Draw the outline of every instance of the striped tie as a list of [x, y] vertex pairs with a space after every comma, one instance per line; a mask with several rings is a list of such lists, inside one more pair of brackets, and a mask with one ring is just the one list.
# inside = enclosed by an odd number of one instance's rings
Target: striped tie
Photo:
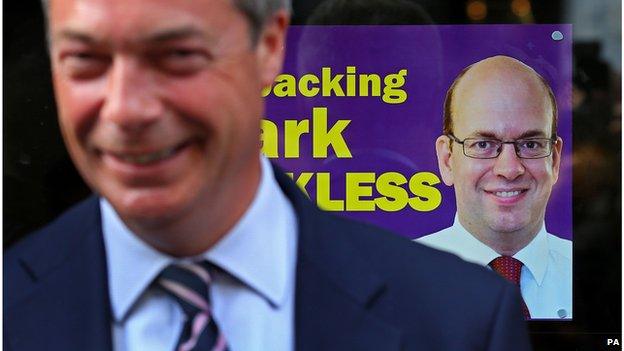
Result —
[[180, 351], [198, 351], [202, 350], [219, 351], [228, 350], [226, 342], [215, 321], [211, 316], [211, 309], [209, 295], [209, 285], [211, 281], [208, 262], [172, 264], [165, 268], [156, 279], [156, 284], [179, 304], [186, 316], [186, 321], [175, 350]]

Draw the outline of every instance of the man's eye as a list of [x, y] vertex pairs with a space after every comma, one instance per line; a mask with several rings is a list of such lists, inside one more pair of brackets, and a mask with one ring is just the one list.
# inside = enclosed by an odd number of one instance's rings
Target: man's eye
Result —
[[181, 49], [174, 49], [176, 50], [171, 50], [164, 53], [165, 58], [168, 59], [187, 59], [198, 53], [191, 50]]
[[181, 48], [183, 49], [174, 49], [163, 51], [155, 55], [156, 64], [166, 71], [176, 74], [191, 74], [200, 70], [207, 66], [211, 62], [210, 55], [201, 50], [187, 49]]
[[105, 72], [110, 63], [110, 59], [105, 55], [88, 52], [72, 52], [61, 55], [60, 61], [62, 69], [69, 75], [74, 78], [81, 79], [86, 79], [95, 77]]
[[540, 149], [545, 147], [544, 143], [538, 140], [522, 140], [524, 141], [519, 141], [520, 148], [527, 149]]
[[473, 143], [473, 147], [479, 149], [489, 149], [493, 147], [494, 147], [494, 143], [492, 141], [486, 140], [478, 140]]

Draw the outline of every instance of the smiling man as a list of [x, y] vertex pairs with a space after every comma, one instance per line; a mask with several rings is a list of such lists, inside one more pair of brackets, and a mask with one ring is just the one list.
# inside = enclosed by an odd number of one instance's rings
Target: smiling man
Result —
[[51, 62], [60, 127], [72, 160], [95, 194], [7, 251], [4, 257], [4, 350], [115, 350], [119, 351], [230, 350], [525, 350], [529, 349], [527, 334], [521, 318], [519, 295], [514, 287], [487, 270], [375, 228], [331, 216], [314, 207], [292, 181], [260, 155], [260, 124], [265, 110], [260, 90], [272, 83], [282, 66], [289, 5], [286, 1], [232, 0], [51, 0], [43, 6], [47, 12]]
[[546, 81], [531, 68], [515, 59], [503, 55], [485, 59], [470, 66], [460, 73], [448, 91], [445, 106], [443, 135], [436, 140], [436, 150], [440, 172], [444, 183], [455, 188], [457, 213], [453, 226], [417, 240], [436, 248], [454, 253], [468, 261], [486, 265], [520, 286], [525, 303], [525, 318], [572, 318], [572, 249], [571, 242], [546, 232], [544, 222], [545, 210], [552, 188], [558, 177], [563, 139], [557, 136], [557, 106], [552, 92]]

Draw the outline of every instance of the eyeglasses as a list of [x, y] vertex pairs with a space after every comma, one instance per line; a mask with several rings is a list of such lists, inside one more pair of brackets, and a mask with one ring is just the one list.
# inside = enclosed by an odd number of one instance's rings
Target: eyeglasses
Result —
[[464, 155], [471, 158], [482, 159], [490, 159], [497, 158], [501, 153], [503, 144], [513, 144], [517, 157], [524, 159], [537, 159], [547, 157], [551, 155], [553, 146], [556, 142], [556, 136], [550, 139], [546, 138], [533, 138], [519, 139], [511, 141], [502, 141], [497, 139], [479, 138], [468, 138], [461, 140], [452, 134], [446, 134], [450, 139], [462, 145]]

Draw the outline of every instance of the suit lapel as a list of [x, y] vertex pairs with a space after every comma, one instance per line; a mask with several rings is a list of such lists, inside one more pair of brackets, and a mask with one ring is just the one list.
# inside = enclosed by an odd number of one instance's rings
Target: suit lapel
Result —
[[[295, 330], [296, 350], [400, 350], [401, 336], [399, 331], [372, 315], [367, 308], [367, 304], [354, 299], [350, 292], [343, 289], [319, 269], [318, 265], [305, 257], [301, 257], [298, 264], [295, 303]], [[379, 290], [370, 291], [366, 300], [372, 302], [378, 294], [383, 294], [383, 287]]]
[[71, 213], [52, 225], [36, 249], [23, 256], [19, 261], [34, 281], [31, 291], [24, 294], [24, 301], [5, 311], [5, 318], [13, 322], [7, 327], [10, 338], [9, 342], [13, 350], [112, 350], [111, 333], [111, 315], [108, 294], [106, 262], [101, 230], [98, 202], [96, 198], [92, 198], [71, 211]]
[[[5, 326], [9, 345], [15, 350], [112, 350], [110, 302], [108, 292], [106, 260], [102, 236], [98, 200], [94, 197], [74, 209], [46, 230], [46, 238], [39, 243], [38, 248], [25, 255], [20, 262], [35, 283], [25, 292], [21, 301], [6, 309], [4, 318], [13, 322]], [[371, 312], [376, 300], [384, 294], [385, 283], [345, 238], [339, 234], [342, 224], [331, 216], [323, 214], [309, 202], [283, 173], [277, 171], [276, 176], [283, 190], [293, 203], [299, 220], [299, 234], [295, 304], [295, 345], [297, 350], [399, 350], [401, 343], [401, 334], [397, 329], [374, 316]]]
[[385, 283], [348, 240], [339, 233], [344, 224], [331, 216], [322, 213], [314, 207], [282, 172], [276, 170], [276, 177], [282, 188], [291, 201], [298, 216], [299, 228], [295, 298], [295, 344], [297, 350], [399, 350], [401, 342], [401, 334], [397, 329], [377, 318], [370, 311], [376, 300], [384, 294]]

